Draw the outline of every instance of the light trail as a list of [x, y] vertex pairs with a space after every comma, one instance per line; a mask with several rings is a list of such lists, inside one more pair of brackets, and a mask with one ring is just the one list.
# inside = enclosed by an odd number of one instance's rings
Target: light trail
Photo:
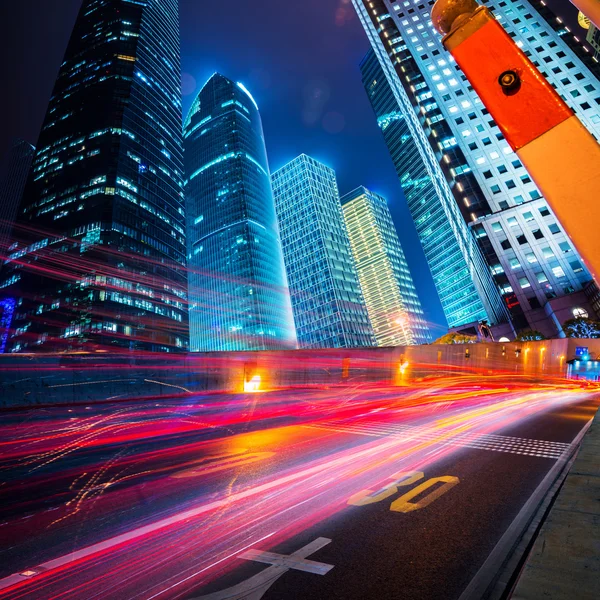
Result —
[[[547, 410], [578, 404], [590, 395], [575, 385], [509, 384], [493, 378], [484, 381], [461, 377], [413, 388], [380, 387], [326, 390], [241, 395], [221, 401], [175, 401], [162, 405], [129, 404], [118, 409], [101, 408], [73, 423], [67, 408], [54, 408], [42, 418], [5, 424], [0, 442], [7, 451], [0, 466], [7, 475], [7, 485], [0, 489], [2, 520], [0, 534], [7, 539], [24, 539], [0, 555], [13, 569], [0, 582], [0, 598], [12, 600], [30, 598], [175, 598], [191, 593], [236, 566], [236, 555], [263, 540], [270, 548], [316, 524], [349, 509], [347, 499], [363, 489], [378, 489], [396, 472], [421, 471], [461, 450], [460, 439], [485, 449], [491, 444], [476, 441]], [[51, 508], [40, 508], [35, 494], [46, 489]], [[28, 564], [18, 557], [37, 545]], [[16, 493], [23, 502], [11, 507], [6, 501]], [[67, 548], [71, 532], [77, 531], [77, 546]], [[385, 435], [391, 426], [407, 426], [399, 433]], [[381, 437], [360, 435], [366, 430], [381, 432]]]

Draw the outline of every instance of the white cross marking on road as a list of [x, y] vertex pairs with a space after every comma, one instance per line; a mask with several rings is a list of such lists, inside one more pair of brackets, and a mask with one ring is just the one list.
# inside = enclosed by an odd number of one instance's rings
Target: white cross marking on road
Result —
[[289, 555], [285, 555], [250, 549], [241, 554], [237, 557], [273, 565], [254, 576], [230, 588], [192, 599], [193, 600], [260, 600], [273, 583], [289, 570], [294, 569], [320, 575], [324, 575], [332, 569], [333, 565], [304, 559], [328, 544], [332, 541], [326, 538], [318, 538], [312, 542]]

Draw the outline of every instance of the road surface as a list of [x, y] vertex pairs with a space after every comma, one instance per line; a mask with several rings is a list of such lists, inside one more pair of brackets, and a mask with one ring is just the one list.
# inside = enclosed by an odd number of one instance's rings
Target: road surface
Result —
[[458, 599], [520, 510], [597, 409], [600, 399], [593, 388], [561, 382], [542, 385], [500, 377], [442, 379], [406, 387], [352, 386], [232, 395], [211, 394], [143, 403], [113, 403], [4, 412], [0, 429], [1, 464], [0, 509], [0, 599], [233, 599]]

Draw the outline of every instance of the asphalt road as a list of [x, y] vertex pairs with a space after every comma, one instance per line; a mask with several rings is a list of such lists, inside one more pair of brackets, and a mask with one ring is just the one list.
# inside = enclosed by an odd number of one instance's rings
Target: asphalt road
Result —
[[122, 599], [145, 598], [275, 599], [458, 598], [528, 498], [599, 406], [595, 392], [574, 386], [543, 386], [492, 379], [486, 381], [457, 379], [408, 387], [358, 387], [180, 398], [147, 405], [122, 403], [5, 413], [0, 428], [0, 542], [0, 598]]

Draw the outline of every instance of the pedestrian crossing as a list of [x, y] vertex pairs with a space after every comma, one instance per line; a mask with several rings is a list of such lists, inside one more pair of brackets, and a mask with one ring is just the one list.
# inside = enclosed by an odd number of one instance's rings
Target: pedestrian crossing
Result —
[[342, 421], [332, 421], [327, 423], [304, 425], [309, 428], [354, 434], [372, 437], [380, 437], [391, 436], [419, 442], [431, 442], [440, 441], [440, 446], [455, 446], [544, 458], [557, 460], [569, 447], [568, 443], [532, 439], [492, 434], [462, 433], [440, 440], [440, 432], [433, 429], [429, 426], [416, 426], [384, 423], [373, 421], [363, 421], [359, 423], [350, 423]]

